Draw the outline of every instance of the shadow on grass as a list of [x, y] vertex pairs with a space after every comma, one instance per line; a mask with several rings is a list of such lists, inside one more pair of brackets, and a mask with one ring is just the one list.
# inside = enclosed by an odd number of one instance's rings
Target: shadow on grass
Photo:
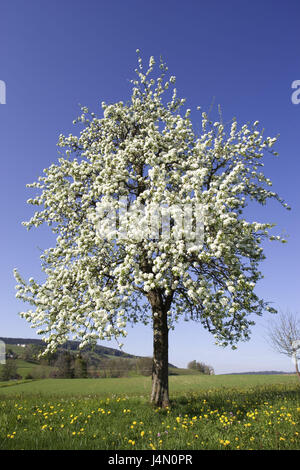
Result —
[[300, 386], [295, 384], [294, 386], [282, 386], [282, 390], [278, 386], [270, 387], [257, 387], [254, 389], [245, 390], [231, 389], [226, 388], [222, 389], [188, 393], [184, 396], [179, 396], [172, 399], [171, 404], [172, 411], [182, 415], [199, 415], [208, 410], [217, 410], [222, 413], [235, 414], [235, 411], [239, 410], [239, 416], [242, 417], [250, 411], [266, 406], [274, 406], [279, 403], [282, 405], [285, 403], [295, 403], [295, 406], [300, 406]]

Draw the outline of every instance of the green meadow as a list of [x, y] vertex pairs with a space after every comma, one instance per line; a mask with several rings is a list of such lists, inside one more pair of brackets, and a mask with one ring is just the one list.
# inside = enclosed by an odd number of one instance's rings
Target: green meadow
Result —
[[143, 376], [109, 379], [50, 379], [0, 383], [0, 449], [100, 449], [119, 450], [123, 449], [174, 450], [228, 449], [232, 450], [267, 449], [300, 449], [300, 386], [295, 375], [224, 375], [210, 376], [190, 375], [169, 376], [171, 405], [168, 409], [155, 408], [149, 402], [151, 379]]
[[[142, 394], [147, 397], [151, 390], [151, 377], [136, 376], [134, 377], [95, 379], [47, 379], [39, 380], [19, 381], [15, 384], [13, 381], [7, 382], [0, 382], [0, 395], [21, 395], [42, 394], [43, 396], [56, 395], [62, 396], [67, 395], [82, 395], [86, 396], [90, 394], [108, 397], [117, 394], [124, 394], [130, 396]], [[293, 384], [297, 385], [297, 380], [295, 376], [283, 375], [217, 375], [211, 376], [199, 374], [195, 374], [169, 376], [169, 386], [171, 395], [200, 390], [230, 388], [234, 387], [243, 388], [248, 388], [252, 386], [277, 384], [288, 385]]]

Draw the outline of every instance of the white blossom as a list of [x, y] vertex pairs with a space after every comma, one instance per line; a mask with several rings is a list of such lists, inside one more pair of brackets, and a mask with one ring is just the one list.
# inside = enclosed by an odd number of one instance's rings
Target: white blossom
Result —
[[[39, 208], [28, 222], [23, 223], [28, 229], [47, 223], [57, 237], [55, 246], [45, 250], [41, 256], [42, 268], [46, 276], [45, 282], [37, 282], [31, 277], [27, 283], [16, 270], [17, 298], [30, 303], [33, 308], [20, 314], [41, 334], [51, 350], [71, 336], [80, 341], [82, 347], [95, 340], [126, 336], [126, 322], [148, 321], [153, 318], [149, 300], [151, 292], [159, 293], [168, 305], [169, 328], [182, 315], [198, 320], [214, 334], [218, 344], [231, 344], [248, 337], [251, 324], [249, 314], [261, 314], [268, 304], [257, 297], [253, 290], [261, 275], [257, 265], [264, 259], [261, 243], [263, 239], [283, 239], [271, 233], [274, 224], [251, 222], [243, 218], [243, 208], [252, 200], [264, 205], [270, 197], [287, 206], [279, 196], [268, 189], [272, 183], [260, 170], [263, 166], [264, 152], [275, 144], [276, 138], [264, 138], [258, 128], [258, 120], [252, 126], [244, 125], [239, 129], [236, 120], [232, 123], [227, 137], [223, 123], [210, 122], [206, 113], [202, 113], [202, 132], [197, 136], [189, 119], [190, 109], [183, 116], [179, 113], [186, 100], [177, 98], [174, 75], [166, 79], [167, 67], [161, 62], [159, 76], [152, 77], [155, 61], [151, 56], [148, 71], [142, 72], [142, 62], [139, 56], [136, 80], [132, 80], [132, 94], [130, 103], [101, 104], [103, 116], [97, 117], [83, 106], [81, 115], [76, 121], [84, 125], [79, 135], [60, 135], [58, 145], [66, 154], [44, 171], [44, 175], [28, 187], [38, 190], [38, 194], [27, 202]], [[117, 209], [121, 197], [127, 197], [133, 203], [179, 206], [192, 200], [204, 207], [204, 242], [202, 248], [188, 247], [184, 240], [174, 242], [174, 237], [140, 239], [139, 221], [131, 226], [130, 238], [121, 240], [115, 239], [117, 227], [111, 226], [111, 236], [102, 239], [96, 229], [96, 220], [104, 225], [104, 218], [97, 213], [97, 207], [113, 199]], [[163, 96], [173, 86], [172, 100], [167, 102]], [[178, 227], [173, 227], [170, 235], [180, 234]]]

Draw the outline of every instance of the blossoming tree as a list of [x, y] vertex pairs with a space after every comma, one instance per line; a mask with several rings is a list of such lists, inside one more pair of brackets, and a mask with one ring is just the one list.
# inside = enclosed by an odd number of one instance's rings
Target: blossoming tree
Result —
[[[264, 239], [283, 239], [271, 235], [272, 224], [247, 221], [243, 216], [244, 209], [251, 199], [263, 204], [270, 198], [274, 198], [287, 207], [283, 200], [269, 188], [272, 183], [261, 171], [265, 150], [274, 155], [272, 147], [277, 138], [262, 137], [258, 122], [238, 128], [234, 119], [228, 128], [221, 122], [210, 122], [206, 114], [202, 112], [202, 130], [198, 136], [193, 129], [189, 111], [180, 112], [185, 100], [177, 98], [174, 76], [167, 77], [167, 66], [160, 60], [160, 72], [155, 74], [153, 56], [145, 72], [138, 50], [137, 78], [132, 81], [132, 96], [128, 103], [102, 104], [103, 116], [99, 118], [84, 107], [78, 120], [83, 127], [79, 135], [60, 136], [61, 158], [44, 171], [45, 175], [29, 186], [38, 189], [36, 197], [27, 202], [41, 207], [29, 221], [23, 223], [28, 229], [46, 223], [57, 236], [55, 246], [45, 250], [41, 256], [42, 269], [45, 274], [45, 282], [24, 281], [16, 269], [17, 297], [32, 304], [34, 308], [20, 314], [36, 328], [47, 344], [46, 352], [54, 349], [71, 337], [80, 341], [80, 348], [97, 341], [126, 336], [126, 322], [151, 322], [153, 329], [153, 368], [151, 401], [158, 406], [168, 406], [168, 332], [182, 315], [198, 321], [214, 335], [217, 344], [236, 346], [237, 341], [248, 339], [250, 326], [254, 323], [248, 318], [250, 313], [261, 314], [265, 309], [272, 311], [272, 307], [253, 292], [261, 274], [257, 266], [264, 256], [261, 244]], [[171, 217], [168, 236], [162, 236], [161, 226], [155, 236], [145, 230], [145, 237], [135, 237], [135, 229], [141, 228], [138, 219], [123, 237], [99, 235], [99, 225], [105, 225], [107, 212], [96, 210], [109, 201], [118, 215], [121, 211], [120, 200], [126, 198], [130, 207], [142, 204], [146, 210], [153, 204], [163, 207], [179, 207], [195, 202], [203, 208], [203, 236], [201, 244], [191, 243], [185, 238], [186, 230]], [[194, 215], [190, 213], [191, 231], [195, 224]]]

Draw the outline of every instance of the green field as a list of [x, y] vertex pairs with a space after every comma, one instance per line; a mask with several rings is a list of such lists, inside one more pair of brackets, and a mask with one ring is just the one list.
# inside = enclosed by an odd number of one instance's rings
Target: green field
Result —
[[[15, 385], [13, 382], [0, 382], [0, 395], [24, 395], [41, 394], [45, 396], [57, 395], [61, 396], [70, 395], [96, 395], [104, 397], [109, 397], [115, 394], [128, 396], [145, 395], [150, 394], [151, 388], [151, 377], [135, 376], [135, 377], [96, 379], [49, 379], [21, 382]], [[220, 375], [210, 376], [199, 374], [188, 374], [186, 375], [169, 376], [169, 381], [170, 393], [176, 395], [188, 392], [196, 392], [200, 390], [215, 389], [220, 389], [229, 387], [248, 388], [252, 386], [278, 384], [297, 384], [297, 380], [295, 376], [283, 375]]]
[[300, 387], [296, 377], [284, 375], [231, 375], [227, 376], [179, 375], [170, 377], [170, 390], [171, 404], [170, 409], [157, 409], [149, 404], [151, 381], [149, 377], [138, 377], [111, 379], [51, 379], [0, 383], [0, 449], [146, 449], [150, 450], [227, 449], [300, 449]]

